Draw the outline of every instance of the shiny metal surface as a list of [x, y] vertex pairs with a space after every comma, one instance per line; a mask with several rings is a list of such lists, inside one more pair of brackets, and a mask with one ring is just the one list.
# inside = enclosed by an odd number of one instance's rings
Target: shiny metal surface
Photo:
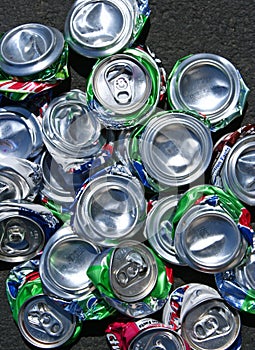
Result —
[[110, 283], [114, 293], [120, 300], [128, 302], [134, 302], [142, 299], [150, 294], [156, 283], [158, 270], [156, 261], [154, 256], [148, 248], [143, 243], [127, 240], [117, 246], [112, 253], [110, 267]]
[[160, 326], [153, 326], [147, 329], [140, 331], [138, 335], [132, 340], [127, 350], [138, 350], [142, 349], [159, 350], [185, 350], [187, 349], [183, 339], [179, 334], [173, 331], [166, 327]]
[[145, 222], [146, 212], [146, 202], [144, 196], [144, 190], [137, 178], [111, 174], [107, 174], [96, 178], [89, 182], [78, 200], [74, 217], [73, 224], [75, 231], [84, 238], [92, 241], [101, 246], [112, 246], [118, 244], [125, 238], [133, 238], [143, 227]]
[[231, 149], [226, 157], [224, 165], [221, 172], [222, 178], [223, 187], [228, 190], [232, 192], [243, 202], [249, 205], [255, 205], [255, 135], [249, 135], [237, 141], [235, 145]]
[[50, 238], [45, 247], [41, 257], [39, 269], [42, 282], [44, 287], [45, 293], [69, 300], [78, 298], [83, 296], [93, 287], [91, 282], [86, 273], [88, 267], [99, 252], [99, 249], [91, 243], [82, 239], [76, 234], [69, 225], [61, 228]]
[[115, 53], [126, 46], [127, 46], [132, 37], [132, 33], [134, 28], [137, 5], [135, 1], [119, 0], [102, 0], [98, 1], [94, 0], [85, 0], [74, 3], [67, 16], [65, 24], [65, 36], [68, 43], [73, 50], [86, 57], [100, 57], [110, 55]]
[[45, 243], [45, 236], [44, 232], [40, 226], [34, 220], [14, 212], [10, 212], [6, 214], [0, 213], [0, 260], [5, 261], [12, 262], [21, 262], [29, 259], [33, 257], [42, 250]]
[[139, 151], [142, 161], [147, 173], [162, 186], [171, 186], [175, 187], [191, 183], [203, 175], [210, 162], [213, 146], [210, 132], [207, 127], [194, 117], [184, 113], [179, 112], [171, 113], [166, 111], [165, 113], [156, 115], [152, 118], [146, 126], [140, 140], [139, 147]]
[[28, 342], [34, 346], [41, 348], [46, 348], [48, 349], [57, 348], [66, 343], [72, 336], [75, 330], [76, 324], [75, 317], [70, 313], [61, 308], [60, 306], [51, 299], [45, 295], [36, 295], [28, 299], [20, 308], [18, 319], [18, 326], [21, 333]]
[[224, 271], [236, 265], [240, 262], [244, 255], [247, 247], [247, 243], [241, 234], [234, 220], [225, 212], [221, 208], [204, 205], [195, 205], [188, 210], [181, 218], [176, 227], [175, 236], [175, 247], [180, 258], [191, 267], [202, 272], [213, 273]]
[[240, 285], [245, 288], [246, 291], [249, 296], [250, 291], [252, 294], [255, 289], [255, 253], [253, 250], [247, 257], [246, 261], [242, 264], [238, 265], [234, 270], [235, 276], [238, 283]]
[[241, 325], [240, 316], [236, 310], [231, 310], [222, 300], [215, 300], [211, 299], [203, 302], [190, 310], [186, 315], [182, 322], [181, 333], [184, 338], [194, 350], [208, 350], [212, 349], [217, 350], [227, 350], [234, 342], [239, 334]]
[[147, 215], [145, 229], [145, 236], [151, 246], [157, 253], [161, 257], [165, 260], [170, 263], [183, 266], [186, 265], [178, 256], [174, 245], [174, 239], [172, 239], [172, 219], [174, 215], [177, 204], [180, 197], [179, 195], [169, 196], [159, 199]]
[[129, 55], [121, 54], [116, 54], [101, 61], [101, 62], [96, 68], [93, 74], [93, 88], [95, 96], [101, 105], [117, 114], [122, 115], [122, 119], [126, 115], [138, 112], [146, 103], [151, 93], [151, 79], [147, 70], [137, 59]]
[[54, 28], [37, 23], [27, 23], [16, 27], [6, 32], [0, 41], [0, 68], [7, 73], [14, 76], [27, 76], [41, 72], [55, 62], [62, 52], [64, 45], [64, 38], [61, 32]]
[[175, 109], [194, 110], [207, 116], [213, 125], [223, 119], [229, 117], [234, 110], [238, 103], [240, 92], [240, 77], [238, 72], [231, 62], [220, 56], [208, 53], [202, 53], [189, 56], [181, 62], [172, 76], [169, 83], [169, 96]]

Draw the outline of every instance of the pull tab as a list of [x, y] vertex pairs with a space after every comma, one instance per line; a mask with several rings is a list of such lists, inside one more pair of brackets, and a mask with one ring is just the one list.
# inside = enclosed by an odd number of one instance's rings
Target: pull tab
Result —
[[128, 263], [118, 270], [116, 276], [118, 282], [122, 287], [126, 287], [132, 283], [132, 282], [145, 274], [147, 270], [147, 265], [141, 255], [136, 252], [131, 252], [133, 253], [128, 254], [126, 258], [128, 262]]
[[219, 324], [217, 319], [215, 316], [209, 315], [207, 315], [204, 317], [199, 321], [195, 323], [194, 328], [194, 332], [195, 336], [198, 340], [202, 340], [208, 338], [214, 334], [217, 330], [219, 328]]
[[133, 88], [133, 72], [131, 66], [122, 64], [118, 64], [108, 68], [105, 73], [105, 80], [116, 102], [122, 105], [126, 105], [130, 102], [133, 96], [132, 92]]
[[4, 237], [1, 243], [1, 247], [4, 252], [9, 254], [15, 254], [18, 252], [24, 252], [28, 250], [29, 248], [29, 244], [26, 238], [26, 230], [21, 224], [18, 220], [13, 220], [11, 219], [6, 226], [5, 229], [3, 237]]

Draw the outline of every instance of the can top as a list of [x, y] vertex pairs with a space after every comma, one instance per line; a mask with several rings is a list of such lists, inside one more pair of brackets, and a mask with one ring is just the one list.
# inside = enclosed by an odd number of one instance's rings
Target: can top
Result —
[[236, 310], [231, 311], [224, 301], [212, 299], [203, 302], [193, 308], [188, 312], [183, 320], [181, 327], [181, 333], [185, 340], [188, 342], [192, 349], [201, 350], [208, 350], [212, 349], [219, 350], [225, 350], [230, 348], [237, 338], [239, 336], [241, 324], [240, 317]]
[[150, 349], [153, 350], [162, 349], [162, 350], [166, 349], [177, 350], [185, 350], [187, 349], [183, 339], [179, 334], [171, 330], [167, 327], [161, 326], [153, 326], [153, 324], [150, 328], [143, 330], [136, 335], [129, 345], [128, 350]]
[[[102, 60], [96, 67], [93, 73], [92, 86], [96, 98], [103, 107], [115, 113], [116, 122], [126, 116], [137, 113], [146, 103], [151, 93], [152, 83], [148, 70], [133, 56], [126, 54], [116, 54]], [[132, 118], [136, 118], [135, 114]]]
[[112, 253], [110, 267], [110, 282], [114, 293], [120, 300], [128, 302], [135, 302], [142, 299], [150, 294], [156, 283], [158, 270], [156, 261], [154, 256], [148, 248], [143, 244], [136, 241], [127, 240], [123, 242], [116, 247]]
[[64, 46], [64, 38], [61, 32], [54, 28], [37, 23], [28, 23], [15, 27], [4, 34], [0, 41], [0, 67], [4, 72], [13, 76], [27, 76], [39, 73], [54, 63], [61, 54]]
[[226, 158], [222, 171], [222, 179], [223, 185], [225, 189], [229, 189], [243, 202], [249, 205], [255, 206], [255, 194], [254, 175], [255, 153], [255, 135], [249, 135], [239, 139], [234, 145], [229, 152]]
[[172, 224], [171, 219], [174, 215], [177, 204], [180, 197], [179, 195], [173, 195], [171, 196], [167, 196], [158, 200], [148, 214], [146, 220], [145, 234], [152, 248], [165, 260], [171, 263], [183, 266], [187, 264], [181, 261], [176, 251], [172, 237]]
[[42, 282], [46, 292], [55, 296], [67, 299], [75, 299], [80, 297], [87, 293], [93, 285], [87, 276], [86, 271], [92, 261], [99, 252], [99, 249], [91, 243], [82, 239], [75, 234], [69, 225], [58, 230], [48, 241], [41, 257], [39, 270]]
[[163, 187], [170, 186], [177, 187], [191, 183], [200, 177], [207, 168], [210, 162], [213, 147], [210, 130], [204, 124], [194, 117], [182, 112], [169, 112], [167, 111], [159, 115], [155, 114], [146, 126], [141, 136], [139, 144], [139, 152], [144, 166], [147, 173]]
[[175, 68], [169, 78], [168, 90], [169, 98], [176, 109], [194, 110], [207, 116], [211, 123], [214, 124], [229, 116], [231, 110], [231, 114], [238, 103], [240, 92], [240, 76], [233, 64], [223, 57], [214, 54], [206, 53], [199, 53], [187, 57], [180, 61], [179, 65]]
[[234, 270], [235, 272], [236, 279], [238, 282], [238, 284], [244, 287], [248, 290], [255, 290], [255, 253], [253, 250], [247, 258], [245, 264], [238, 265]]
[[124, 0], [85, 0], [83, 1], [77, 1], [70, 10], [67, 16], [65, 24], [65, 36], [68, 43], [72, 49], [83, 56], [95, 58], [114, 54], [127, 45], [131, 39], [133, 31], [136, 11], [135, 2]]
[[18, 326], [25, 339], [31, 344], [37, 347], [50, 349], [59, 347], [68, 341], [74, 333], [76, 325], [76, 321], [74, 315], [66, 311], [46, 295], [37, 295], [28, 299], [20, 308], [18, 318]]
[[207, 205], [196, 205], [192, 207], [182, 216], [177, 225], [175, 233], [175, 245], [177, 252], [183, 261], [193, 268], [197, 270], [210, 273], [214, 273], [226, 270], [240, 262], [245, 253], [247, 245], [241, 234], [235, 221], [224, 211], [219, 207], [214, 207]]

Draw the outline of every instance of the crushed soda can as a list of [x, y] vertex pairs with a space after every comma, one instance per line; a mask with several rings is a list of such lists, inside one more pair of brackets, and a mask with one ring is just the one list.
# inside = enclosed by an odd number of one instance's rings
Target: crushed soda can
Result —
[[116, 53], [126, 47], [131, 46], [134, 41], [137, 40], [149, 16], [150, 12], [149, 6], [147, 0], [103, 0], [99, 1], [91, 0], [77, 0], [73, 5], [69, 11], [66, 18], [64, 31], [66, 40], [71, 48], [80, 55], [92, 58], [97, 58], [111, 55]]
[[234, 194], [239, 200], [248, 205], [253, 206], [255, 205], [255, 193], [253, 172], [253, 168], [255, 163], [254, 158], [254, 145], [255, 137], [254, 124], [248, 124], [231, 133], [226, 134], [218, 141], [214, 147], [212, 160], [213, 160], [211, 168], [211, 183], [222, 188], [226, 191]]
[[130, 134], [127, 134], [127, 139], [124, 138], [123, 154], [119, 152], [122, 158], [128, 164], [131, 171], [141, 180], [145, 187], [154, 192], [168, 191], [172, 190], [176, 193], [178, 188], [192, 183], [200, 179], [209, 165], [211, 157], [213, 145], [210, 130], [204, 122], [204, 118], [195, 113], [176, 111], [161, 111], [154, 114], [141, 126], [134, 128]]
[[37, 164], [26, 159], [18, 158], [8, 158], [6, 157], [2, 159], [0, 158], [0, 201], [11, 200], [25, 200], [31, 202], [35, 199], [40, 189], [42, 181], [42, 172], [41, 167]]
[[149, 204], [151, 208], [150, 209], [147, 215], [145, 227], [144, 234], [150, 245], [153, 250], [163, 259], [167, 262], [177, 265], [184, 266], [186, 265], [179, 257], [176, 252], [174, 241], [172, 238], [172, 219], [175, 213], [176, 207], [180, 198], [180, 195], [173, 195], [169, 196], [166, 196], [159, 199], [150, 201]]
[[209, 185], [202, 185], [191, 188], [179, 200], [175, 214], [172, 220], [173, 226], [172, 233], [176, 250], [181, 260], [185, 262], [192, 268], [199, 271], [210, 273], [215, 273], [228, 270], [230, 268], [236, 266], [241, 262], [252, 243], [254, 234], [250, 221], [251, 219], [249, 211], [241, 204], [237, 198], [225, 192], [220, 188]]
[[42, 285], [38, 271], [38, 267], [39, 259], [29, 261], [22, 265], [15, 266], [11, 271], [6, 281], [6, 287], [7, 297], [12, 313], [13, 318], [16, 323], [21, 334], [28, 343], [39, 348], [46, 348], [51, 349], [72, 344], [78, 337], [82, 329], [82, 323], [73, 315], [64, 309], [55, 301], [43, 293]]
[[0, 242], [0, 260], [8, 262], [20, 262], [28, 260], [36, 256], [39, 252], [43, 250], [45, 244], [60, 226], [59, 220], [53, 216], [53, 214], [46, 208], [41, 205], [23, 201], [1, 201], [0, 206], [1, 235]]
[[211, 130], [214, 132], [226, 126], [236, 118], [242, 115], [249, 91], [239, 72], [230, 61], [221, 56], [209, 53], [198, 53], [181, 58], [175, 64], [167, 80], [167, 96], [169, 104], [173, 109], [190, 110], [194, 110], [200, 113], [210, 120], [211, 124]]
[[104, 299], [108, 303], [119, 312], [130, 317], [140, 318], [145, 317], [161, 309], [167, 300], [173, 282], [172, 269], [164, 265], [160, 258], [156, 256], [154, 252], [144, 244], [136, 241], [126, 240], [117, 246], [102, 251], [92, 263], [87, 270], [87, 274], [90, 279]]
[[76, 88], [55, 98], [49, 103], [43, 115], [42, 122], [42, 133], [45, 146], [52, 157], [59, 164], [60, 164], [65, 172], [71, 172], [85, 167], [89, 170], [94, 159], [102, 154], [104, 148], [107, 142], [107, 135], [103, 135], [102, 126], [94, 112], [90, 110], [87, 104], [86, 94]]
[[23, 158], [25, 159], [34, 160], [39, 155], [43, 148], [42, 132], [40, 123], [37, 117], [27, 109], [22, 107], [10, 106], [5, 106], [0, 109], [0, 158], [11, 157]]
[[145, 224], [147, 204], [144, 194], [144, 188], [138, 179], [126, 173], [114, 169], [114, 167], [109, 167], [109, 171], [105, 168], [103, 173], [97, 173], [85, 183], [77, 194], [75, 207], [73, 211], [71, 222], [75, 232], [85, 239], [93, 242], [99, 246], [106, 247], [117, 245], [124, 239], [131, 239], [144, 240], [143, 229]]
[[242, 342], [241, 335], [241, 323], [239, 313], [228, 305], [217, 291], [213, 288], [203, 284], [192, 283], [178, 287], [172, 292], [163, 310], [163, 323], [167, 324], [173, 330], [182, 335], [182, 336], [192, 349], [200, 350], [219, 349], [228, 349], [234, 350], [241, 349]]
[[92, 111], [95, 111], [98, 119], [108, 128], [116, 130], [131, 128], [147, 119], [155, 110], [161, 96], [163, 88], [161, 82], [162, 70], [153, 56], [144, 47], [135, 47], [127, 49], [120, 53], [98, 60], [93, 67], [86, 84], [86, 91], [89, 105]]
[[186, 350], [190, 349], [189, 345], [184, 340], [178, 333], [172, 330], [167, 326], [156, 320], [151, 318], [143, 318], [137, 321], [121, 322], [117, 321], [109, 324], [105, 331], [107, 340], [110, 347], [110, 349], [128, 350], [149, 349], [159, 349]]
[[69, 77], [68, 64], [68, 46], [64, 39], [63, 34], [55, 28], [38, 23], [26, 23], [13, 28], [3, 34], [0, 40], [0, 93], [4, 96], [13, 101], [21, 101], [31, 97], [35, 97], [44, 92], [49, 92]]

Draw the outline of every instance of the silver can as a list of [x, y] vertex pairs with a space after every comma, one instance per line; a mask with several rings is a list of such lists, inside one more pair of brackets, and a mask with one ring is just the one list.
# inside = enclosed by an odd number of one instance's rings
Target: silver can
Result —
[[199, 350], [211, 350], [209, 349], [222, 350], [231, 349], [234, 344], [240, 335], [241, 323], [240, 317], [237, 310], [231, 309], [230, 308], [219, 295], [214, 297], [210, 292], [208, 296], [208, 290], [213, 288], [203, 285], [193, 285], [187, 289], [184, 295], [181, 311], [181, 333], [192, 349]]
[[100, 252], [99, 248], [90, 242], [79, 237], [70, 226], [63, 226], [50, 238], [45, 247], [42, 255], [40, 261], [39, 271], [45, 294], [47, 294], [67, 300], [80, 299], [94, 289], [92, 283], [86, 273], [87, 269], [96, 256]]
[[28, 159], [33, 159], [41, 152], [43, 145], [41, 126], [36, 116], [28, 110], [21, 107], [9, 106], [4, 107], [0, 108], [0, 158], [14, 157]]
[[88, 102], [92, 110], [96, 111], [99, 119], [105, 126], [114, 129], [125, 129], [130, 128], [140, 123], [154, 112], [159, 100], [160, 92], [160, 72], [158, 67], [153, 58], [145, 51], [138, 48], [124, 50], [121, 54], [116, 54], [98, 61], [94, 66], [87, 82], [87, 90]]
[[162, 325], [163, 326], [158, 325], [154, 326], [153, 325], [149, 328], [141, 331], [131, 342], [127, 350], [135, 350], [146, 349], [155, 350], [160, 349], [164, 350], [168, 349], [175, 350], [184, 350], [188, 349], [182, 337], [177, 333], [173, 331], [167, 327]]
[[176, 188], [185, 185], [190, 184], [202, 177], [210, 162], [213, 145], [210, 131], [200, 120], [186, 112], [169, 111], [155, 113], [146, 124], [140, 130], [142, 131], [135, 130], [131, 135], [128, 147], [128, 151], [130, 162], [137, 171], [139, 176], [140, 168], [144, 168], [149, 186], [156, 191], [172, 188]]
[[28, 343], [39, 348], [49, 349], [58, 348], [66, 343], [73, 337], [76, 327], [76, 320], [74, 316], [62, 308], [55, 302], [46, 295], [38, 295], [34, 296], [31, 296], [20, 308], [18, 316], [18, 326], [21, 333]]
[[191, 55], [178, 60], [169, 76], [167, 83], [167, 93], [169, 104], [175, 109], [194, 110], [206, 116], [211, 123], [213, 132], [226, 126], [234, 119], [242, 115], [249, 90], [245, 84], [238, 70], [226, 59], [218, 55], [207, 53], [200, 53]]
[[110, 284], [115, 295], [121, 300], [127, 302], [135, 302], [144, 298], [150, 294], [156, 283], [158, 270], [156, 261], [154, 256], [144, 244], [134, 241], [127, 240], [117, 246], [114, 250], [111, 256], [110, 269]]
[[255, 276], [254, 272], [255, 262], [255, 254], [254, 247], [253, 249], [249, 255], [248, 254], [246, 260], [243, 264], [239, 264], [236, 268], [235, 266], [234, 272], [235, 278], [238, 283], [238, 286], [242, 286], [241, 287], [249, 296], [250, 292], [253, 294], [255, 289]]
[[176, 227], [174, 240], [177, 253], [181, 259], [194, 269], [202, 272], [213, 273], [224, 271], [239, 264], [246, 252], [248, 244], [239, 229], [235, 221], [219, 206], [201, 205], [193, 205], [181, 218]]
[[174, 243], [174, 239], [172, 239], [172, 227], [173, 229], [172, 221], [179, 198], [180, 200], [180, 195], [173, 196], [167, 196], [160, 199], [154, 204], [152, 208], [147, 215], [145, 229], [145, 236], [151, 246], [158, 255], [166, 261], [173, 264], [184, 266], [186, 265], [179, 257], [177, 254]]
[[0, 41], [0, 68], [6, 73], [12, 76], [21, 77], [29, 76], [40, 73], [53, 64], [61, 55], [64, 45], [64, 38], [61, 32], [54, 28], [37, 23], [27, 23], [16, 27], [10, 30], [3, 35]]
[[89, 109], [87, 103], [86, 94], [76, 89], [68, 92], [52, 100], [49, 104], [43, 116], [42, 123], [42, 132], [45, 145], [51, 155], [55, 160], [67, 172], [80, 166], [87, 162], [92, 161], [95, 156], [99, 153], [106, 142], [106, 140], [102, 133], [102, 127], [94, 112]]
[[130, 239], [135, 237], [139, 237], [140, 233], [142, 234], [146, 216], [146, 203], [143, 186], [136, 177], [114, 174], [106, 174], [95, 178], [88, 182], [87, 186], [82, 190], [77, 201], [73, 219], [73, 226], [75, 231], [85, 239], [89, 240], [100, 246], [113, 246], [119, 243], [124, 239]]
[[82, 56], [96, 58], [111, 55], [132, 44], [138, 36], [148, 17], [150, 12], [147, 1], [125, 0], [78, 0], [72, 6], [67, 16], [65, 23], [65, 36], [68, 43], [72, 49]]

